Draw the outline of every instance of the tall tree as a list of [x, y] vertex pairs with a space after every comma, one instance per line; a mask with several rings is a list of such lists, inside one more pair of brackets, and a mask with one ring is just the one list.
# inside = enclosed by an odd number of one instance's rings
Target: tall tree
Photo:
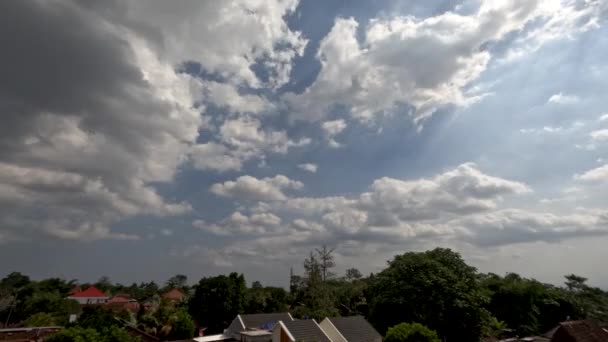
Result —
[[178, 289], [183, 290], [186, 286], [187, 288], [187, 281], [188, 279], [186, 275], [180, 274], [176, 274], [167, 280], [166, 285], [167, 289]]
[[477, 341], [482, 333], [483, 324], [488, 316], [487, 311], [482, 308], [483, 300], [476, 278], [476, 269], [466, 264], [458, 254], [448, 249], [437, 248], [433, 250], [421, 253], [409, 252], [395, 257], [383, 271], [376, 275], [370, 290], [372, 298], [370, 311], [372, 323], [383, 333], [390, 326], [405, 322], [419, 322], [436, 331], [440, 337], [449, 341]]
[[333, 274], [330, 270], [335, 266], [333, 251], [334, 253], [334, 248], [328, 249], [326, 245], [323, 245], [321, 249], [316, 249], [318, 263], [322, 278], [323, 281], [325, 281], [333, 276]]
[[208, 328], [208, 333], [219, 333], [223, 331], [237, 314], [242, 313], [245, 302], [245, 296], [246, 288], [244, 276], [233, 272], [228, 276], [223, 275], [201, 279], [195, 287], [195, 292], [188, 304], [190, 313], [197, 322], [201, 325]]

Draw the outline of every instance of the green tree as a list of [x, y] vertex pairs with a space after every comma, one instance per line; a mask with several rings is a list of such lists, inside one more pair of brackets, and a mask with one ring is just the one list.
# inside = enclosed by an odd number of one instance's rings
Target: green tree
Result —
[[346, 270], [345, 275], [346, 280], [351, 281], [358, 280], [362, 278], [362, 274], [361, 273], [358, 269], [354, 268], [350, 268]]
[[237, 314], [242, 313], [244, 308], [246, 287], [244, 276], [233, 272], [228, 276], [223, 275], [201, 279], [195, 287], [195, 291], [188, 304], [189, 312], [198, 324], [208, 328], [209, 333], [219, 333], [223, 331]]
[[171, 331], [168, 337], [170, 341], [171, 340], [185, 340], [190, 339], [194, 336], [195, 326], [194, 322], [191, 317], [186, 310], [181, 308], [176, 311], [171, 320]]
[[51, 314], [43, 312], [33, 314], [24, 321], [24, 325], [27, 327], [32, 327], [51, 326], [55, 325], [55, 320], [53, 316]]
[[114, 326], [104, 328], [99, 331], [92, 328], [85, 328], [77, 326], [65, 329], [53, 335], [46, 340], [48, 342], [140, 342], [139, 338], [130, 336], [124, 329]]
[[477, 282], [475, 268], [467, 265], [458, 254], [448, 249], [437, 248], [433, 250], [421, 253], [409, 252], [395, 257], [383, 271], [376, 275], [369, 292], [371, 297], [370, 315], [371, 321], [380, 332], [385, 332], [388, 327], [403, 322], [419, 322], [436, 331], [441, 337], [450, 341], [478, 341], [481, 335], [484, 323], [487, 319], [488, 313], [482, 307], [484, 300]]
[[187, 282], [188, 279], [186, 275], [181, 274], [177, 274], [168, 279], [165, 285], [168, 290], [172, 289], [187, 290], [188, 287]]
[[436, 332], [419, 323], [402, 323], [388, 329], [387, 333], [384, 339], [385, 342], [441, 342]]

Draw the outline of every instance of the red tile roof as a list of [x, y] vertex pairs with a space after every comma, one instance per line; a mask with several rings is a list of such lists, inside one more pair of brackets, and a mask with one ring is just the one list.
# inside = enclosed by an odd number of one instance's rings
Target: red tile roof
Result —
[[95, 287], [91, 286], [85, 290], [71, 295], [70, 297], [106, 297], [108, 296]]

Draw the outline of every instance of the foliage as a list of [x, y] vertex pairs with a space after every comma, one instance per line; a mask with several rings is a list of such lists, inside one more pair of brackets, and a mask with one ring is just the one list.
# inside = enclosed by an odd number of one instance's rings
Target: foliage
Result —
[[178, 289], [184, 291], [185, 293], [188, 287], [187, 282], [188, 279], [186, 275], [181, 274], [177, 274], [168, 279], [165, 285], [165, 289], [167, 290], [174, 289]]
[[173, 316], [171, 320], [172, 327], [171, 332], [168, 337], [169, 340], [183, 340], [190, 339], [194, 336], [195, 326], [194, 322], [191, 317], [185, 309], [179, 308]]
[[377, 275], [370, 288], [371, 301], [370, 318], [380, 332], [385, 332], [388, 327], [403, 322], [419, 322], [438, 332], [441, 337], [448, 340], [459, 340], [474, 341], [479, 340], [483, 329], [483, 324], [488, 314], [481, 306], [484, 300], [477, 282], [475, 269], [467, 265], [458, 254], [448, 249], [437, 248], [433, 250], [421, 253], [410, 252], [397, 256], [390, 262], [388, 267]]
[[246, 288], [244, 276], [233, 272], [227, 276], [223, 275], [201, 279], [195, 287], [194, 294], [188, 303], [189, 311], [193, 318], [201, 325], [208, 328], [208, 333], [220, 333], [226, 328], [235, 316], [243, 311], [245, 303], [245, 296]]
[[386, 342], [441, 342], [436, 332], [419, 323], [402, 323], [388, 329], [387, 333], [384, 340]]
[[35, 327], [48, 326], [52, 326], [56, 324], [55, 321], [54, 317], [52, 315], [45, 312], [40, 312], [34, 314], [29, 317], [24, 321], [24, 325], [27, 327]]
[[103, 328], [102, 330], [98, 331], [92, 328], [85, 328], [77, 326], [65, 329], [53, 335], [46, 340], [48, 342], [138, 342], [139, 339], [131, 336], [123, 329], [114, 326]]

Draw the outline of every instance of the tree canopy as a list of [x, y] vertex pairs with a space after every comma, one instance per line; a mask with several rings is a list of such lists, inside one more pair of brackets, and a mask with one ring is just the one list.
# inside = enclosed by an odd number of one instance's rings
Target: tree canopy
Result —
[[402, 323], [390, 328], [389, 328], [383, 342], [442, 342], [434, 331], [421, 324], [417, 323]]

